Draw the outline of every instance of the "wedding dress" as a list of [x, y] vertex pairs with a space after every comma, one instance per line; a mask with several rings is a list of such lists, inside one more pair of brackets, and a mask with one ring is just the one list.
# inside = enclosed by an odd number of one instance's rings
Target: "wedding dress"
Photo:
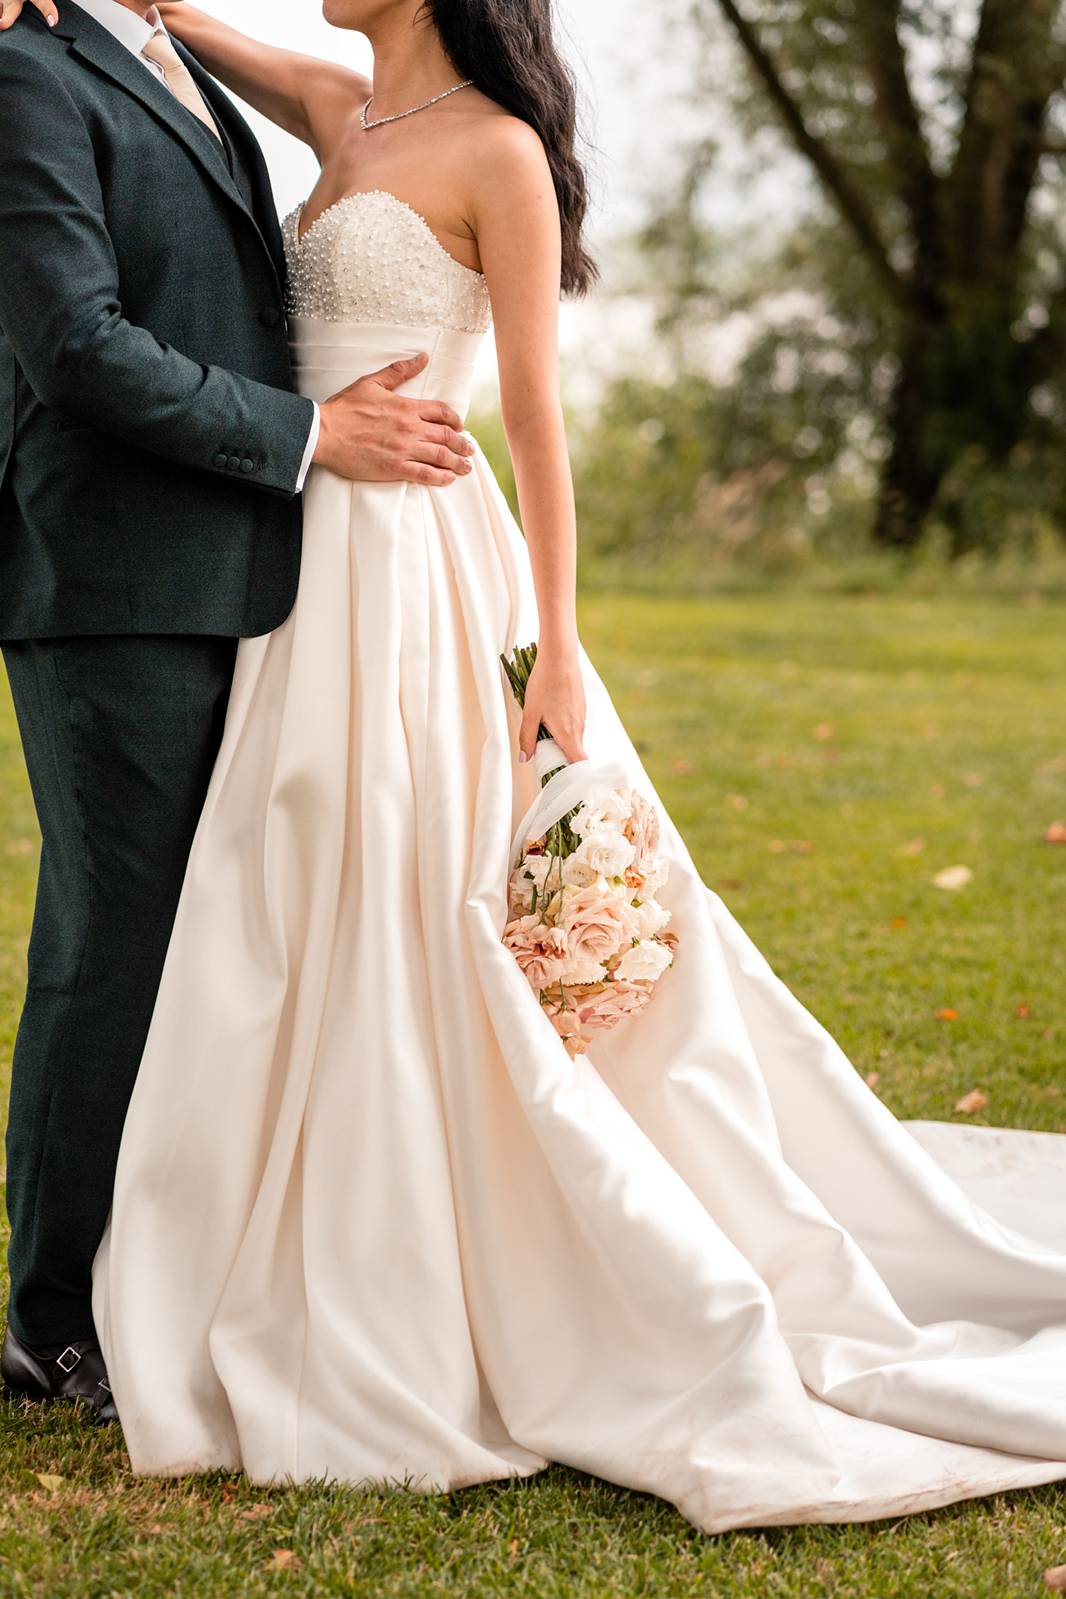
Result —
[[[701, 1529], [875, 1519], [1066, 1477], [1066, 1138], [1020, 1133], [1001, 1221], [974, 1200], [919, 1139], [887, 1109], [702, 881], [674, 825], [661, 815], [678, 955], [648, 1010], [571, 1060], [501, 939], [512, 832], [538, 790], [535, 772], [517, 763], [518, 715], [497, 657], [538, 634], [527, 548], [480, 450], [472, 473], [444, 490], [347, 482], [316, 468], [306, 491], [303, 567], [296, 609], [273, 635], [241, 641], [225, 736], [191, 857], [161, 990], [122, 1145], [111, 1223], [94, 1267], [95, 1314], [136, 1474], [244, 1469], [257, 1483], [332, 1478], [444, 1491], [562, 1463], [668, 1499]], [[474, 355], [491, 319], [485, 279], [452, 259], [422, 217], [380, 190], [341, 200], [299, 237], [299, 212], [286, 220], [294, 354], [301, 391], [319, 400], [388, 361], [426, 348], [432, 358], [411, 389], [467, 410]], [[660, 803], [601, 681], [583, 652], [589, 758], [622, 763], [632, 786]], [[980, 1189], [983, 1157], [966, 1128], [964, 1149], [944, 1136]]]

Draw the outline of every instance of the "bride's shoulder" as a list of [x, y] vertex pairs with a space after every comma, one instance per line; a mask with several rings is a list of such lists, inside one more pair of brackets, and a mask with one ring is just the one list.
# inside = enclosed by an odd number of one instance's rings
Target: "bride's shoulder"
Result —
[[476, 150], [476, 160], [470, 168], [483, 182], [541, 174], [547, 165], [547, 155], [541, 137], [530, 124], [479, 93], [466, 121], [465, 135], [472, 153]]

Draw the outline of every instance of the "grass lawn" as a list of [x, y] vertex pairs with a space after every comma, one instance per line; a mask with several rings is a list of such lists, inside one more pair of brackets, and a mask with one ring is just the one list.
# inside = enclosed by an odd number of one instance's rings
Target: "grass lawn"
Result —
[[[1066, 818], [1066, 696], [1061, 667], [1066, 607], [994, 602], [773, 595], [653, 600], [592, 594], [583, 601], [584, 638], [702, 870], [796, 993], [828, 1025], [898, 1116], [961, 1120], [953, 1106], [974, 1088], [988, 1096], [974, 1120], [1066, 1132], [1066, 849], [1042, 842], [1049, 824]], [[531, 1481], [433, 1497], [329, 1488], [266, 1492], [221, 1478], [163, 1485], [130, 1480], [117, 1429], [94, 1430], [65, 1411], [46, 1416], [0, 1403], [0, 1595], [70, 1596], [405, 1595], [668, 1596], [952, 1595], [989, 1599], [1042, 1593], [1044, 1567], [1066, 1563], [1066, 1487], [1059, 1485], [963, 1503], [927, 1515], [858, 1525], [701, 1536], [665, 1504], [556, 1468]], [[0, 720], [0, 1023], [5, 1061], [14, 1034], [36, 863], [36, 834], [7, 697]], [[962, 864], [974, 878], [958, 893], [934, 886], [934, 873]]]

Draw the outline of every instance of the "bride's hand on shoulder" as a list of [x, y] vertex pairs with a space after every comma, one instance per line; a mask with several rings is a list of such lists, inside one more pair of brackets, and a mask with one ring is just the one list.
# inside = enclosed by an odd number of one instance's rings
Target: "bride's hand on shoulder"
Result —
[[532, 759], [541, 723], [545, 726], [570, 762], [587, 759], [583, 742], [586, 714], [585, 698], [576, 641], [563, 647], [542, 642], [538, 646], [536, 659], [527, 685], [519, 741], [520, 752], [527, 759]]
[[5, 31], [11, 27], [21, 14], [28, 2], [45, 20], [51, 27], [55, 26], [59, 19], [57, 7], [52, 0], [0, 0], [0, 31]]

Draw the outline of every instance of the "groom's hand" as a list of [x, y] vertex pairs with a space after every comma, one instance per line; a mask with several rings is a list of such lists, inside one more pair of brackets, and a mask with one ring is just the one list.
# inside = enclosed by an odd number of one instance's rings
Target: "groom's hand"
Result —
[[461, 433], [462, 418], [443, 402], [403, 397], [393, 392], [424, 370], [429, 357], [424, 354], [396, 362], [355, 382], [321, 405], [321, 430], [313, 460], [346, 479], [366, 481], [406, 481], [445, 487], [471, 470], [472, 442]]

